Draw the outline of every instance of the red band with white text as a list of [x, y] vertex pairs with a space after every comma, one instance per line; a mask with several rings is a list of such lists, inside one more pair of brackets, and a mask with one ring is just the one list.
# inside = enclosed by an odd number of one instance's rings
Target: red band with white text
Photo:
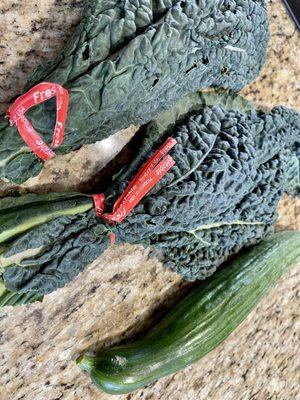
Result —
[[123, 221], [132, 210], [149, 191], [160, 181], [175, 164], [175, 162], [171, 156], [166, 154], [177, 144], [176, 140], [172, 138], [168, 138], [167, 140], [146, 163], [127, 187], [123, 194], [119, 197], [114, 206], [112, 213], [104, 213], [105, 207], [105, 195], [103, 194], [94, 195], [93, 197], [97, 216], [111, 223], [119, 223]]
[[[60, 85], [54, 83], [44, 82], [35, 86], [26, 93], [18, 98], [9, 109], [7, 115], [12, 125], [16, 125], [20, 135], [29, 148], [40, 158], [45, 161], [56, 156], [52, 149], [59, 147], [63, 142], [69, 102], [69, 95], [67, 90]], [[56, 96], [56, 112], [57, 110], [56, 121], [51, 148], [48, 146], [39, 135], [25, 116], [25, 114], [29, 109], [50, 99]]]

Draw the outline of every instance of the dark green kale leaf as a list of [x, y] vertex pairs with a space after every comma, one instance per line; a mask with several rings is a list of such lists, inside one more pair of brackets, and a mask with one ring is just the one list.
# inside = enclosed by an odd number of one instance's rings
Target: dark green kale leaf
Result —
[[21, 293], [11, 292], [6, 289], [2, 281], [0, 279], [0, 307], [9, 306], [18, 306], [20, 305], [32, 303], [43, 300], [43, 294], [36, 291], [32, 291]]
[[31, 290], [41, 290], [46, 293], [64, 285], [88, 264], [98, 257], [109, 245], [108, 233], [112, 230], [116, 233], [117, 243], [141, 244], [155, 247], [163, 254], [165, 265], [189, 280], [204, 279], [212, 274], [221, 263], [244, 247], [255, 244], [273, 230], [277, 215], [276, 209], [283, 191], [296, 192], [300, 170], [291, 166], [290, 159], [299, 159], [300, 127], [300, 117], [298, 113], [284, 107], [277, 107], [269, 112], [256, 111], [252, 105], [241, 99], [219, 94], [194, 94], [182, 100], [170, 110], [164, 112], [148, 126], [143, 127], [145, 138], [139, 153], [126, 170], [121, 171], [107, 191], [107, 211], [111, 210], [114, 203], [144, 162], [170, 134], [178, 143], [170, 153], [177, 163], [168, 173], [134, 209], [123, 223], [112, 226], [96, 218], [93, 210], [59, 217], [26, 231], [4, 245], [0, 259], [5, 286], [12, 291], [21, 292]]
[[51, 193], [42, 195], [30, 194], [24, 196], [20, 196], [4, 198], [0, 199], [0, 245], [5, 243], [15, 237], [35, 227], [64, 215], [72, 215], [86, 211], [92, 208], [93, 204], [90, 198], [84, 195], [68, 193]]
[[[44, 293], [55, 290], [59, 281], [67, 283], [81, 271], [82, 267], [87, 261], [91, 262], [107, 248], [109, 241], [101, 226], [95, 216], [92, 198], [80, 194], [54, 193], [42, 195], [30, 194], [23, 196], [0, 199], [0, 254], [0, 271], [8, 265], [16, 265], [21, 266], [10, 279], [18, 281], [29, 282], [26, 291], [33, 290], [40, 290]], [[11, 284], [11, 288], [16, 292], [16, 288]]]
[[[95, 0], [84, 2], [85, 8], [83, 19], [66, 49], [58, 59], [38, 68], [29, 80], [26, 90], [41, 81], [49, 81], [63, 84], [70, 91], [70, 106], [64, 143], [56, 152], [65, 153], [78, 148], [83, 144], [92, 143], [105, 138], [123, 128], [147, 123], [156, 115], [187, 94], [209, 86], [226, 88], [238, 91], [257, 76], [265, 60], [268, 37], [268, 17], [263, 0], [217, 0], [195, 1], [164, 0], [160, 1], [140, 0], [128, 1]], [[42, 163], [25, 145], [14, 127], [10, 127], [6, 121], [0, 120], [0, 177], [20, 184], [41, 171]], [[28, 117], [37, 131], [42, 134], [46, 142], [50, 144], [56, 115], [54, 100], [51, 100], [28, 111]]]
[[[49, 293], [71, 281], [87, 265], [92, 262], [105, 251], [109, 244], [108, 229], [98, 221], [93, 210], [92, 212], [57, 218], [49, 223], [43, 224], [33, 230], [22, 235], [9, 246], [0, 259], [0, 266], [5, 268], [3, 275], [5, 284], [7, 288], [13, 291], [20, 292], [32, 290], [39, 290], [45, 293]], [[29, 254], [24, 253], [24, 247]], [[8, 263], [13, 266], [5, 267]]]

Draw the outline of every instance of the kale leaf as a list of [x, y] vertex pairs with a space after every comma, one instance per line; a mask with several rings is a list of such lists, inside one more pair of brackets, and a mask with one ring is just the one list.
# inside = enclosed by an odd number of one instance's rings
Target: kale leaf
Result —
[[[56, 82], [65, 86], [70, 91], [70, 106], [64, 143], [56, 152], [66, 153], [79, 148], [83, 144], [93, 143], [131, 125], [141, 125], [150, 121], [156, 115], [187, 94], [206, 87], [221, 87], [238, 91], [257, 76], [265, 60], [268, 37], [268, 19], [264, 1], [252, 0], [192, 0], [188, 1], [170, 0], [155, 1], [145, 0], [124, 1], [94, 0], [85, 2], [84, 16], [68, 46], [59, 58], [38, 68], [29, 80], [26, 89], [42, 81]], [[14, 126], [10, 127], [3, 117], [0, 121], [0, 177], [20, 184], [41, 171], [42, 164], [22, 141]], [[53, 99], [28, 111], [27, 115], [37, 131], [50, 143], [56, 113]]]
[[[96, 218], [93, 209], [82, 212], [67, 213], [32, 228], [24, 229], [17, 237], [4, 241], [0, 263], [6, 288], [18, 292], [37, 290], [47, 293], [66, 284], [88, 264], [98, 257], [109, 245], [108, 233], [112, 230], [116, 233], [117, 243], [141, 244], [155, 247], [163, 254], [165, 265], [189, 280], [204, 279], [212, 274], [221, 263], [244, 247], [254, 244], [273, 231], [277, 215], [276, 209], [283, 191], [297, 193], [299, 188], [300, 115], [293, 110], [279, 106], [268, 112], [256, 111], [251, 104], [238, 97], [234, 98], [226, 94], [192, 94], [179, 102], [173, 108], [162, 113], [147, 126], [141, 128], [145, 136], [139, 153], [126, 170], [121, 171], [107, 191], [107, 211], [111, 210], [116, 200], [148, 157], [170, 135], [177, 140], [177, 144], [171, 152], [176, 164], [160, 182], [142, 200], [122, 223], [112, 226]], [[82, 196], [84, 206], [92, 207], [92, 200]]]
[[32, 303], [43, 300], [43, 294], [37, 291], [32, 291], [20, 293], [12, 292], [8, 291], [5, 287], [2, 281], [0, 279], [0, 307], [9, 306], [18, 306], [20, 305]]

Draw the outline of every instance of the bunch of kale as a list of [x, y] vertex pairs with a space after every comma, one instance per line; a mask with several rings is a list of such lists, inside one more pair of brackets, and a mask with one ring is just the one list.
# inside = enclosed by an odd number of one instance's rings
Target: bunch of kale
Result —
[[[238, 91], [257, 76], [264, 62], [268, 40], [268, 17], [263, 0], [191, 0], [187, 1], [171, 0], [152, 1], [148, 0], [85, 0], [83, 18], [68, 46], [59, 58], [38, 68], [27, 83], [25, 90], [42, 81], [59, 83], [68, 89], [70, 94], [70, 105], [64, 143], [56, 153], [67, 153], [83, 145], [103, 139], [123, 128], [147, 123], [156, 115], [187, 94], [206, 87], [221, 87]], [[15, 127], [9, 125], [6, 119], [0, 117], [0, 178], [19, 183], [37, 175], [42, 170], [42, 163], [23, 142]], [[55, 103], [53, 99], [30, 110], [27, 114], [33, 126], [43, 137], [47, 143], [51, 143], [56, 114]]]
[[[11, 225], [0, 231], [0, 266], [5, 287], [14, 292], [38, 291], [48, 293], [64, 285], [72, 279], [88, 264], [99, 256], [110, 245], [108, 233], [114, 230], [118, 243], [140, 243], [146, 246], [154, 246], [162, 252], [166, 266], [174, 270], [189, 280], [204, 279], [212, 274], [221, 263], [244, 247], [256, 243], [273, 230], [277, 215], [276, 210], [283, 191], [299, 195], [300, 161], [300, 117], [298, 113], [285, 107], [277, 107], [269, 112], [257, 111], [241, 98], [233, 98], [227, 95], [193, 94], [181, 100], [171, 109], [162, 113], [149, 125], [142, 127], [144, 140], [139, 153], [126, 170], [120, 172], [106, 192], [108, 212], [142, 165], [169, 135], [177, 140], [177, 144], [170, 154], [177, 163], [167, 174], [132, 211], [124, 222], [113, 226], [97, 218], [90, 198], [79, 195], [33, 195], [0, 201], [0, 218], [7, 218]], [[22, 210], [17, 209], [21, 202], [24, 206]]]

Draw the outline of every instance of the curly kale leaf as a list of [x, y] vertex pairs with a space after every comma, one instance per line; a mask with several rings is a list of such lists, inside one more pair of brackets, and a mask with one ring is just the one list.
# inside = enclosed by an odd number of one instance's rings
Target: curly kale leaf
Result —
[[166, 266], [181, 274], [186, 280], [205, 279], [214, 273], [217, 267], [231, 256], [238, 253], [243, 247], [254, 245], [273, 230], [277, 215], [276, 208], [281, 194], [284, 181], [283, 164], [276, 158], [259, 167], [257, 175], [257, 181], [252, 190], [239, 202], [234, 205], [237, 216], [210, 224], [204, 224], [185, 232], [173, 232], [162, 235], [151, 237], [150, 244], [160, 246], [164, 251]]
[[52, 220], [60, 216], [67, 215], [71, 215], [86, 211], [92, 208], [93, 204], [90, 198], [86, 196], [78, 194], [53, 193], [41, 195], [31, 194], [25, 196], [9, 197], [0, 199], [0, 224], [1, 228], [0, 235], [0, 245], [23, 233], [35, 227]]
[[160, 242], [159, 247], [163, 251], [165, 266], [180, 274], [185, 279], [191, 281], [198, 279], [204, 280], [215, 272], [218, 266], [224, 262], [231, 256], [238, 253], [243, 247], [253, 245], [260, 241], [264, 237], [273, 230], [273, 226], [261, 224], [247, 224], [240, 222], [232, 223], [217, 224], [212, 227], [204, 227], [194, 231], [179, 233], [173, 233], [162, 235], [156, 238]]
[[139, 153], [126, 170], [116, 176], [111, 187], [107, 189], [107, 212], [111, 209], [116, 200], [144, 162], [170, 134], [178, 141], [171, 154], [177, 164], [169, 172], [134, 209], [123, 223], [111, 227], [96, 218], [93, 209], [80, 214], [61, 216], [21, 234], [5, 245], [0, 261], [4, 270], [3, 277], [6, 288], [15, 291], [41, 290], [46, 293], [62, 286], [104, 251], [109, 245], [108, 234], [111, 229], [115, 231], [118, 243], [138, 243], [147, 246], [154, 246], [163, 253], [165, 264], [189, 280], [204, 279], [213, 273], [221, 263], [244, 247], [256, 243], [273, 230], [277, 215], [276, 210], [281, 195], [284, 191], [291, 190], [296, 180], [295, 169], [291, 168], [290, 159], [300, 156], [297, 151], [299, 144], [299, 114], [284, 107], [278, 107], [267, 113], [256, 111], [247, 103], [238, 98], [233, 101], [226, 95], [209, 95], [206, 100], [200, 93], [180, 101], [172, 110], [166, 111], [144, 129], [145, 138]]
[[[78, 148], [83, 144], [91, 143], [105, 138], [119, 130], [128, 126], [145, 124], [161, 111], [169, 107], [185, 95], [205, 87], [221, 87], [238, 91], [257, 76], [264, 62], [268, 40], [268, 20], [264, 2], [255, 0], [159, 1], [141, 0], [129, 1], [86, 0], [84, 16], [67, 48], [58, 59], [37, 69], [28, 83], [26, 89], [41, 81], [57, 82], [67, 87], [70, 93], [70, 104], [65, 139], [58, 152], [65, 153]], [[42, 167], [41, 161], [25, 146], [14, 127], [10, 127], [1, 120], [0, 125], [0, 177], [19, 183], [38, 174]], [[55, 108], [54, 99], [29, 110], [28, 116], [36, 130], [42, 134], [47, 143], [51, 143], [51, 133], [54, 127]]]
[[286, 107], [275, 107], [270, 114], [261, 114], [254, 122], [254, 136], [256, 143], [257, 153], [257, 157], [262, 163], [273, 155], [280, 153], [282, 157], [285, 157], [285, 175], [286, 179], [285, 190], [288, 194], [300, 195], [300, 123], [299, 114]]
[[25, 233], [15, 240], [2, 255], [0, 259], [0, 266], [4, 267], [3, 279], [6, 287], [11, 291], [20, 292], [25, 292], [33, 290], [38, 290], [44, 293], [49, 293], [71, 281], [87, 265], [92, 262], [105, 251], [109, 244], [108, 232], [107, 228], [98, 221], [93, 211], [82, 214], [78, 214], [70, 216], [59, 217], [50, 222], [43, 224], [32, 230]]
[[[276, 209], [283, 191], [297, 193], [299, 186], [299, 168], [300, 120], [298, 112], [282, 107], [276, 107], [270, 113], [258, 112], [249, 108], [247, 112], [230, 111], [222, 106], [205, 106], [201, 111], [189, 117], [188, 121], [176, 127], [173, 137], [177, 139], [178, 144], [171, 154], [177, 164], [155, 187], [148, 196], [141, 201], [124, 223], [117, 226], [117, 235], [121, 240], [164, 248], [166, 258], [166, 265], [174, 269], [187, 279], [192, 280], [207, 277], [227, 258], [246, 245], [254, 244], [272, 230], [277, 217]], [[153, 129], [158, 131], [162, 125], [155, 123], [149, 129], [149, 135], [153, 136]], [[115, 185], [123, 189], [121, 178]], [[116, 193], [109, 200], [112, 206]], [[192, 258], [196, 254], [194, 261], [186, 262]], [[170, 129], [166, 123], [166, 133]], [[128, 174], [127, 179], [133, 177]]]

